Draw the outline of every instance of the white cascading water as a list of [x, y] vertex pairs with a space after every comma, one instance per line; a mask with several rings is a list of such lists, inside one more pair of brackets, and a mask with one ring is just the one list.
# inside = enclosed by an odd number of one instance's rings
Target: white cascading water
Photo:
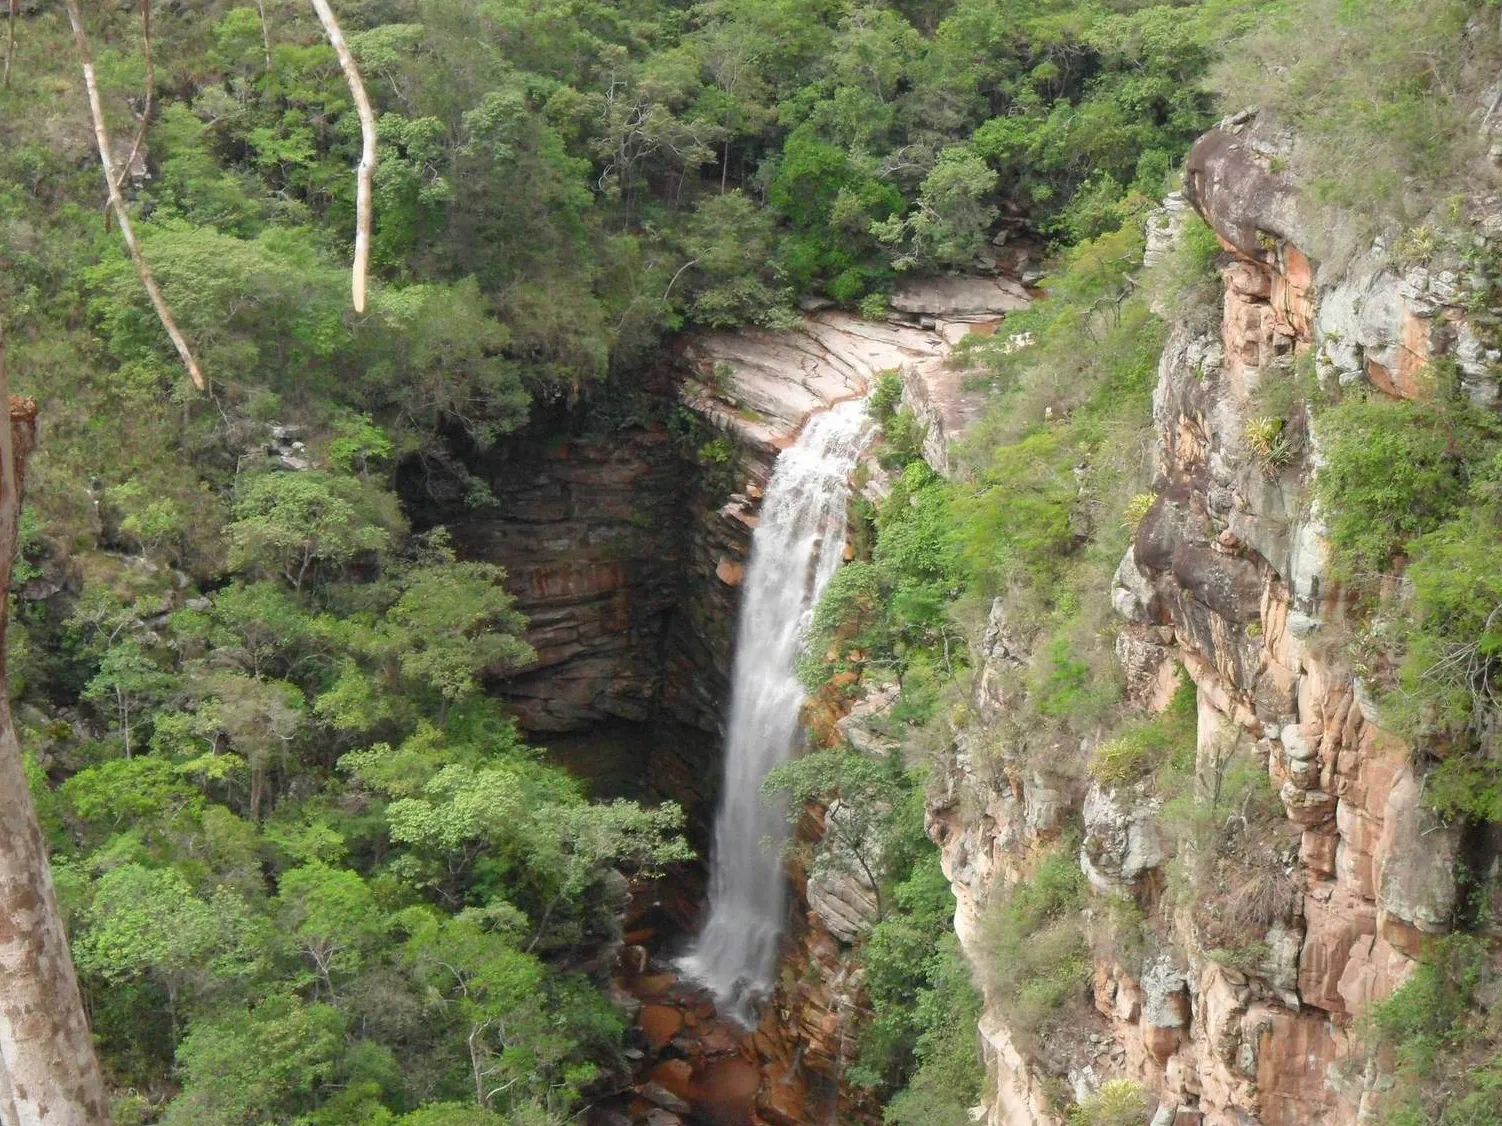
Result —
[[780, 847], [788, 832], [784, 804], [762, 798], [762, 782], [768, 772], [788, 758], [800, 733], [798, 718], [805, 693], [794, 672], [802, 635], [817, 599], [843, 559], [850, 476], [869, 432], [864, 403], [851, 401], [814, 417], [775, 462], [753, 538], [739, 615], [732, 678], [724, 778], [713, 843], [708, 923], [681, 964], [686, 973], [712, 989], [724, 1010], [748, 1020], [752, 1001], [772, 983], [785, 908], [785, 881]]

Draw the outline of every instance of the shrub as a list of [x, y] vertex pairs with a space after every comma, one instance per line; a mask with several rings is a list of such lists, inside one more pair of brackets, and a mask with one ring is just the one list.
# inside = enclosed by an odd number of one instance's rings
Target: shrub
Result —
[[898, 370], [884, 371], [878, 377], [877, 384], [870, 397], [869, 408], [872, 417], [883, 423], [890, 419], [900, 405], [903, 392], [902, 376]]
[[883, 425], [883, 447], [879, 453], [879, 459], [886, 468], [899, 468], [921, 459], [928, 431], [927, 425], [909, 408], [904, 406], [889, 415]]
[[1032, 1048], [1047, 1034], [1063, 1026], [1072, 1007], [1079, 1002], [1089, 980], [1091, 963], [1080, 914], [1086, 903], [1086, 880], [1074, 858], [1072, 845], [1067, 842], [1044, 856], [1033, 874], [997, 897], [989, 908], [984, 925], [985, 972], [1011, 1031], [1021, 1044]]
[[1442, 395], [1420, 402], [1356, 396], [1321, 414], [1317, 427], [1324, 441], [1325, 461], [1314, 486], [1329, 529], [1333, 572], [1343, 580], [1390, 571], [1394, 557], [1416, 537], [1430, 531], [1455, 514], [1466, 498], [1469, 467], [1502, 433], [1496, 420]]
[[1299, 839], [1269, 778], [1266, 765], [1254, 754], [1233, 744], [1220, 751], [1185, 751], [1170, 757], [1159, 772], [1158, 787], [1166, 794], [1180, 791], [1163, 806], [1162, 824], [1176, 843], [1176, 856], [1169, 868], [1170, 888], [1176, 900], [1191, 909], [1206, 948], [1230, 952], [1258, 940], [1271, 924], [1287, 917], [1295, 902], [1296, 887], [1288, 872]]
[[1098, 1091], [1070, 1110], [1069, 1126], [1140, 1126], [1146, 1120], [1149, 1109], [1149, 1101], [1142, 1087], [1130, 1079], [1119, 1078], [1106, 1081]]
[[1096, 749], [1089, 766], [1090, 775], [1104, 787], [1131, 783], [1154, 772], [1176, 752], [1187, 749], [1192, 756], [1196, 726], [1194, 685], [1187, 677], [1181, 677], [1179, 687], [1168, 707], [1159, 715], [1130, 722]]
[[1381, 701], [1386, 721], [1415, 740], [1443, 739], [1447, 750], [1426, 784], [1426, 801], [1443, 814], [1502, 821], [1502, 751], [1495, 722], [1502, 655], [1502, 562], [1495, 548], [1502, 530], [1502, 423], [1454, 395], [1450, 371], [1436, 364], [1436, 396], [1423, 404], [1374, 399], [1351, 399], [1321, 416], [1327, 462], [1315, 483], [1330, 529], [1335, 574], [1348, 578], [1392, 569], [1398, 551], [1410, 554], [1407, 590], [1389, 591], [1378, 627], [1369, 632], [1369, 649], [1385, 637], [1392, 639], [1392, 653], [1376, 649], [1363, 655], [1385, 689]]
[[1157, 494], [1153, 492], [1140, 492], [1132, 495], [1123, 509], [1121, 525], [1128, 533], [1135, 534], [1136, 530], [1145, 516], [1157, 499]]
[[1499, 1126], [1502, 1122], [1502, 1014], [1488, 1003], [1502, 984], [1496, 948], [1474, 935], [1453, 934], [1435, 943], [1408, 981], [1373, 1010], [1365, 1026], [1366, 1037], [1382, 1051], [1394, 1072], [1394, 1087], [1381, 1103], [1381, 1121], [1387, 1126]]
[[[1422, 210], [1456, 184], [1468, 181], [1480, 139], [1469, 119], [1496, 72], [1498, 45], [1495, 18], [1477, 19], [1475, 0], [1299, 0], [1262, 6], [1253, 32], [1226, 51], [1215, 82], [1228, 94], [1228, 105], [1261, 105], [1295, 128], [1301, 142], [1294, 173], [1323, 199], [1371, 216], [1404, 218], [1405, 210]], [[1327, 257], [1327, 247], [1305, 247]]]

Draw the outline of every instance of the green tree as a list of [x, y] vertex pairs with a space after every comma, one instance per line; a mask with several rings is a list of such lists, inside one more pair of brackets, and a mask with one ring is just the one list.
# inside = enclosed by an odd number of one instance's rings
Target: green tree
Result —
[[138, 713], [173, 687], [176, 682], [147, 652], [143, 646], [134, 640], [124, 640], [112, 644], [105, 652], [97, 672], [84, 688], [83, 699], [109, 705], [115, 714], [126, 758], [131, 758], [133, 751], [132, 735], [140, 721]]
[[307, 1004], [292, 995], [274, 994], [247, 1008], [195, 1022], [176, 1053], [184, 1077], [183, 1092], [169, 1105], [162, 1119], [164, 1126], [257, 1126], [267, 1122], [288, 1123], [300, 1112], [311, 1109], [336, 1077], [345, 1034], [344, 1019], [336, 1009], [326, 1004]]
[[350, 476], [313, 470], [292, 473], [270, 472], [249, 476], [234, 506], [234, 521], [226, 527], [231, 566], [284, 578], [293, 588], [301, 588], [315, 568], [322, 567], [338, 572], [360, 556], [387, 550], [402, 522], [392, 497]]
[[873, 231], [882, 242], [898, 248], [906, 238], [909, 247], [893, 261], [897, 269], [962, 267], [971, 264], [986, 245], [991, 227], [1000, 212], [989, 200], [999, 178], [972, 149], [956, 145], [941, 152], [937, 163], [923, 180], [914, 212], [904, 220], [894, 218], [873, 225]]
[[380, 645], [392, 652], [403, 677], [440, 696], [440, 726], [449, 707], [470, 697], [478, 688], [478, 675], [487, 670], [501, 671], [522, 666], [534, 659], [533, 650], [516, 636], [525, 628], [525, 621], [515, 609], [515, 599], [503, 588], [504, 570], [492, 564], [454, 561], [450, 559], [415, 568], [402, 578], [402, 593], [386, 614]]
[[803, 803], [814, 801], [825, 804], [824, 832], [814, 851], [814, 869], [827, 868], [864, 882], [875, 898], [878, 920], [885, 912], [885, 887], [890, 872], [887, 851], [894, 834], [898, 807], [907, 791], [900, 761], [880, 759], [851, 750], [814, 751], [773, 768], [763, 782], [763, 792], [769, 796], [785, 792], [791, 801], [790, 822], [796, 824], [803, 815]]
[[469, 908], [449, 918], [426, 908], [412, 908], [398, 916], [395, 923], [407, 934], [402, 959], [424, 990], [434, 1011], [454, 1029], [467, 1058], [477, 1108], [521, 1108], [538, 1105], [566, 1105], [580, 1082], [589, 1079], [593, 1069], [568, 1063], [575, 1044], [551, 1022], [542, 963], [517, 948], [524, 921], [517, 911], [502, 902], [483, 908]]
[[333, 1002], [336, 998], [334, 976], [357, 970], [365, 954], [384, 937], [387, 924], [367, 883], [357, 872], [314, 863], [287, 870], [278, 880], [277, 912], [282, 929], [312, 966], [317, 979], [317, 990]]
[[184, 877], [173, 868], [151, 868], [129, 862], [106, 873], [97, 882], [85, 916], [86, 928], [74, 941], [74, 953], [80, 969], [111, 983], [147, 978], [163, 988], [174, 1032], [185, 992], [202, 994], [252, 974], [264, 952], [264, 937], [247, 905], [235, 893], [220, 888], [206, 898], [196, 894]]

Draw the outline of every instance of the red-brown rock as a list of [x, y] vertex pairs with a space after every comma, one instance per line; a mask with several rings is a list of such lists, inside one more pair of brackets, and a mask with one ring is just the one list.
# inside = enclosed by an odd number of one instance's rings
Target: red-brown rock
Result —
[[650, 1003], [643, 1005], [637, 1021], [653, 1051], [659, 1051], [669, 1043], [684, 1025], [684, 1014], [677, 1007], [664, 1004]]

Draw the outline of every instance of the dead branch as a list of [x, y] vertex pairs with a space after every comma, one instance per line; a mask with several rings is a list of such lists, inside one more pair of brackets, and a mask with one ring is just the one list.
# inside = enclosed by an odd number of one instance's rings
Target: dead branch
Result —
[[376, 122], [359, 71], [328, 0], [312, 0], [312, 4], [324, 26], [330, 43], [338, 56], [360, 119], [362, 135], [362, 153], [357, 172], [357, 226], [352, 277], [353, 304], [357, 313], [364, 313], [372, 218], [372, 194], [373, 174], [377, 160]]
[[121, 233], [141, 281], [164, 329], [170, 338], [195, 386], [200, 390], [206, 390], [206, 383], [186, 340], [178, 327], [135, 238], [127, 207], [114, 173], [109, 138], [95, 75], [90, 48], [77, 0], [64, 0], [80, 57], [101, 161], [110, 198]]

